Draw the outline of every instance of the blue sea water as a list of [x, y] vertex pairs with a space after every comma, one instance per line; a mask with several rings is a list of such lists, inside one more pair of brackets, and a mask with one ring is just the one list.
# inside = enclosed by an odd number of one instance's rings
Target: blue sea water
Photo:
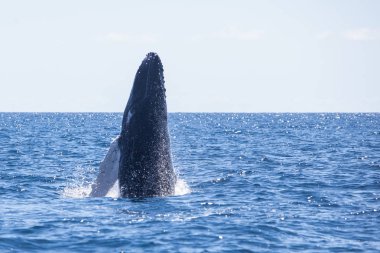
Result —
[[380, 114], [224, 114], [173, 113], [168, 115], [174, 165], [182, 181], [182, 185], [175, 196], [140, 199], [124, 199], [116, 197], [88, 198], [88, 190], [97, 175], [99, 164], [104, 157], [113, 138], [120, 132], [121, 113], [0, 113], [0, 252], [153, 252], [380, 252]]

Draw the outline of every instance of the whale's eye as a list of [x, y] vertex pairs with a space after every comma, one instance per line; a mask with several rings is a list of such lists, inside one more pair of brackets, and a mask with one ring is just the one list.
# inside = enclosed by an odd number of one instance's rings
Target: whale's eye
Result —
[[134, 114], [134, 111], [132, 107], [128, 112], [127, 117], [127, 122], [126, 123], [128, 124], [132, 118]]

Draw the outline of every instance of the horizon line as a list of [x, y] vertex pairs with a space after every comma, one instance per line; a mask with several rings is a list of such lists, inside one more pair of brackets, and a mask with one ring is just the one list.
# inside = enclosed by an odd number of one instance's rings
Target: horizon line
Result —
[[[202, 112], [190, 111], [172, 111], [167, 113], [170, 114], [174, 113], [189, 114], [193, 113], [202, 114], [234, 114], [232, 113], [239, 114], [338, 114], [336, 113], [343, 114], [375, 114], [380, 113], [379, 111], [341, 111], [304, 111], [306, 112], [299, 111], [295, 112], [295, 111], [266, 111], [249, 112], [229, 111], [222, 112], [218, 111], [217, 112], [209, 111]], [[39, 113], [44, 114], [42, 113], [51, 114], [82, 114], [87, 113], [85, 114], [94, 113], [96, 114], [101, 113], [107, 113], [111, 114], [120, 113], [125, 113], [122, 111], [118, 111], [120, 112], [114, 111], [115, 112], [107, 111], [0, 111], [0, 113], [16, 113], [35, 114]]]

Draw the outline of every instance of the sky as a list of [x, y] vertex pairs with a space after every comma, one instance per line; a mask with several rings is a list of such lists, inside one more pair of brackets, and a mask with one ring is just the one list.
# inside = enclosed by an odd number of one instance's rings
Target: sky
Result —
[[127, 102], [137, 68], [148, 52], [157, 52], [163, 62], [169, 112], [380, 112], [380, 1], [374, 0], [260, 0], [201, 0], [143, 0], [139, 1], [53, 0], [18, 0], [6, 1], [0, 0], [0, 112], [122, 112]]

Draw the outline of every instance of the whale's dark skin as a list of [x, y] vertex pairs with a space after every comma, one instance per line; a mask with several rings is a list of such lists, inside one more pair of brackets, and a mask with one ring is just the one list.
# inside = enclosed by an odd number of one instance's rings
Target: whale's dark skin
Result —
[[123, 116], [121, 133], [118, 142], [120, 153], [119, 170], [118, 175], [121, 197], [131, 197], [129, 198], [143, 197], [164, 196], [174, 194], [174, 190], [176, 181], [176, 175], [172, 163], [170, 147], [170, 141], [167, 123], [167, 109], [165, 89], [164, 84], [163, 67], [159, 56], [155, 53], [149, 53], [143, 61], [136, 74], [132, 90]]

